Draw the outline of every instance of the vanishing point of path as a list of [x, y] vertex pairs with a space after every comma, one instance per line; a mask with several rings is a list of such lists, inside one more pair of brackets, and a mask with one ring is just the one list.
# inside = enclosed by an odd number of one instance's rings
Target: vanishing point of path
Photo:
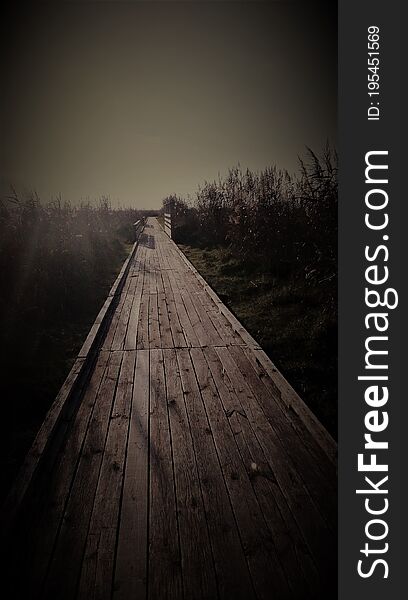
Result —
[[88, 361], [88, 374], [69, 399], [69, 405], [38, 456], [31, 452], [36, 469], [10, 520], [7, 540], [3, 545], [7, 598], [66, 600], [82, 599], [225, 600], [330, 598], [336, 595], [336, 520], [337, 512], [335, 443], [242, 326], [216, 296], [152, 217], [145, 227], [122, 278], [104, 334]]

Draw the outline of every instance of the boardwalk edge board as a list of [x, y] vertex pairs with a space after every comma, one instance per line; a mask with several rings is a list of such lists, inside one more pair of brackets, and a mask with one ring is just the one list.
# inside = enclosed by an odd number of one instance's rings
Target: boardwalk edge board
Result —
[[69, 408], [76, 396], [80, 395], [82, 389], [92, 371], [94, 361], [98, 349], [108, 328], [116, 306], [116, 302], [125, 283], [132, 260], [135, 255], [144, 226], [139, 231], [138, 236], [113, 285], [87, 336], [67, 377], [61, 387], [38, 432], [30, 449], [27, 454], [14, 483], [4, 502], [1, 521], [4, 538], [10, 529], [21, 505], [34, 479], [42, 459], [62, 420], [69, 412]]
[[241, 336], [253, 353], [258, 363], [260, 364], [280, 390], [282, 395], [282, 401], [302, 419], [308, 430], [315, 436], [316, 440], [332, 462], [336, 465], [337, 459], [337, 444], [331, 435], [311, 410], [304, 402], [256, 341], [221, 300], [213, 289], [205, 280], [177, 245], [175, 245], [181, 257], [188, 267], [195, 275], [200, 283], [219, 309], [219, 310], [230, 323], [233, 329]]

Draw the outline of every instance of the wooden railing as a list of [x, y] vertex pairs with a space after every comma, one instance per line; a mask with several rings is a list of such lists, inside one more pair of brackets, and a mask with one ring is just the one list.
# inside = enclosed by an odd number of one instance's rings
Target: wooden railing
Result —
[[135, 237], [134, 241], [136, 242], [138, 239], [143, 229], [145, 223], [145, 219], [141, 218], [143, 219], [140, 219], [133, 224], [135, 229]]
[[164, 216], [164, 229], [166, 234], [171, 238], [172, 238], [172, 222], [171, 213], [165, 213]]

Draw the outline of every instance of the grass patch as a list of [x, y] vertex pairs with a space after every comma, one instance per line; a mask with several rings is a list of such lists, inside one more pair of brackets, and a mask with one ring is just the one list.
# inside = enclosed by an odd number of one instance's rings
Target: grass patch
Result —
[[229, 308], [257, 341], [303, 399], [335, 438], [337, 426], [337, 339], [336, 282], [330, 277], [316, 280], [310, 272], [300, 271], [284, 275], [267, 272], [261, 265], [245, 261], [230, 249], [224, 247], [202, 248], [180, 245], [181, 249]]

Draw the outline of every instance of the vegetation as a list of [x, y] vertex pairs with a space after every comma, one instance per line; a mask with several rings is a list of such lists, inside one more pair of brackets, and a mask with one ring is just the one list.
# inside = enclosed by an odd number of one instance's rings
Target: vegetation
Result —
[[327, 147], [320, 158], [309, 149], [305, 159], [301, 159], [299, 174], [293, 177], [272, 167], [256, 173], [236, 167], [230, 170], [226, 177], [214, 182], [206, 182], [190, 204], [175, 195], [164, 199], [164, 206], [171, 207], [174, 217], [174, 236], [188, 257], [265, 350], [306, 402], [335, 436], [337, 423], [337, 156]]
[[4, 459], [2, 485], [7, 488], [43, 419], [67, 374], [133, 242], [133, 224], [139, 217], [141, 212], [131, 209], [113, 210], [108, 199], [102, 199], [96, 206], [85, 202], [76, 207], [60, 199], [43, 205], [35, 195], [21, 200], [14, 194], [0, 203], [0, 333], [1, 363], [0, 394], [3, 401], [3, 415], [1, 432], [2, 454]]

